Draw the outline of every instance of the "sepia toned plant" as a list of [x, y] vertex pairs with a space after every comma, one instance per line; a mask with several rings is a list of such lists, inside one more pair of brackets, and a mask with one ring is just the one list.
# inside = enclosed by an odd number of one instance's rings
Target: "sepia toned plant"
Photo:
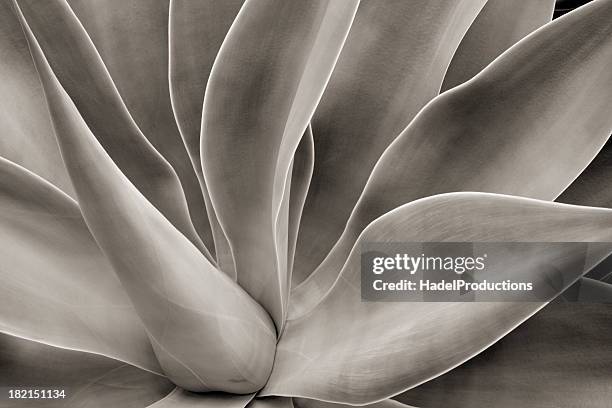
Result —
[[[0, 0], [0, 369], [1, 387], [65, 389], [66, 398], [30, 401], [0, 398], [0, 406], [123, 407], [317, 408], [370, 404], [377, 408], [426, 407], [607, 407], [612, 396], [611, 308], [604, 304], [565, 304], [552, 298], [548, 302], [410, 303], [360, 301], [360, 245], [365, 242], [571, 242], [612, 241], [612, 170], [607, 143], [612, 127], [612, 0], [595, 0], [553, 21], [554, 0], [245, 0]], [[584, 292], [611, 300], [610, 276], [605, 273], [578, 281]], [[531, 267], [534, 280], [547, 272]]]

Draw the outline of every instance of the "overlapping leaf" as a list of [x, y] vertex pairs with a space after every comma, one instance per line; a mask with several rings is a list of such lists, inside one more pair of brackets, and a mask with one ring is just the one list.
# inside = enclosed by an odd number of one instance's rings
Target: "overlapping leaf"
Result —
[[295, 290], [296, 308], [307, 310], [330, 288], [360, 232], [375, 218], [400, 205], [422, 197], [450, 191], [487, 191], [550, 200], [556, 198], [583, 170], [606, 142], [612, 127], [612, 119], [608, 107], [612, 101], [612, 72], [604, 68], [612, 57], [612, 1], [603, 0], [589, 4], [553, 22], [510, 49], [471, 81], [439, 96], [426, 107], [384, 153], [374, 169], [341, 237], [325, 260], [308, 280]]
[[287, 231], [277, 232], [278, 218], [291, 160], [328, 80], [353, 19], [358, 1], [317, 0], [309, 2], [247, 1], [242, 8], [220, 50], [211, 73], [205, 96], [201, 134], [201, 153], [205, 179], [217, 217], [229, 241], [240, 285], [268, 310], [280, 330], [286, 313], [287, 289], [287, 252], [279, 253], [277, 243]]
[[316, 159], [312, 183], [305, 206], [296, 256], [294, 282], [298, 283], [308, 276], [323, 259], [338, 238], [376, 162], [384, 150], [427, 102], [438, 94], [449, 63], [464, 34], [484, 4], [485, 0], [452, 1], [442, 0], [390, 0], [384, 1], [366, 0], [361, 2], [354, 22], [327, 89], [315, 114], [312, 125], [315, 138]]
[[300, 224], [304, 206], [310, 184], [314, 166], [314, 143], [311, 125], [308, 127], [296, 151], [291, 167], [291, 178], [289, 204], [289, 237], [287, 261], [288, 262], [289, 276], [291, 276], [292, 272]]
[[[23, 16], [21, 20], [46, 94], [60, 149], [79, 199], [79, 203], [89, 228], [117, 273], [146, 328], [157, 357], [166, 374], [174, 383], [190, 390], [205, 391], [223, 390], [228, 392], [245, 393], [259, 389], [264, 384], [269, 372], [274, 351], [275, 335], [273, 326], [264, 310], [223, 273], [215, 268], [194, 245], [171, 224], [135, 187], [114, 163], [93, 135], [74, 104], [57, 79]], [[227, 337], [234, 340], [230, 343], [226, 342]]]
[[[584, 241], [612, 239], [612, 211], [573, 207], [513, 197], [471, 193], [443, 195], [397, 206], [435, 193], [479, 189], [552, 200], [575, 178], [602, 146], [612, 126], [609, 113], [611, 72], [604, 67], [612, 56], [612, 0], [600, 0], [535, 33], [507, 52], [476, 78], [431, 102], [374, 165], [382, 152], [422, 106], [438, 92], [453, 53], [443, 89], [469, 79], [499, 53], [549, 17], [551, 0], [515, 7], [496, 0], [445, 1], [387, 2], [364, 1], [321, 106], [311, 119], [343, 46], [359, 0], [296, 2], [247, 0], [225, 39], [227, 31], [243, 1], [213, 3], [188, 1], [111, 1], [111, 8], [83, 0], [67, 0], [14, 0], [44, 88], [55, 132], [49, 130], [38, 83], [13, 19], [0, 16], [6, 35], [0, 44], [15, 64], [0, 61], [0, 74], [8, 76], [7, 93], [18, 93], [17, 105], [0, 98], [2, 111], [0, 151], [72, 194], [73, 183], [82, 209], [59, 190], [13, 163], [0, 158], [0, 241], [8, 243], [0, 251], [6, 261], [1, 330], [48, 343], [104, 354], [159, 372], [161, 366], [178, 388], [153, 407], [205, 405], [258, 408], [346, 408], [350, 404], [368, 404], [374, 408], [402, 408], [400, 403], [384, 399], [439, 375], [484, 350], [538, 310], [544, 304], [380, 304], [359, 302], [358, 246], [361, 241]], [[532, 358], [552, 342], [566, 351], [564, 331], [578, 321], [573, 314], [543, 314], [540, 321], [551, 339], [543, 340], [534, 325], [521, 327], [533, 348], [515, 350], [520, 342], [509, 336], [507, 349], [530, 361], [532, 370], [485, 355], [458, 369], [470, 378], [484, 378], [490, 389], [459, 387], [452, 373], [404, 395], [406, 402], [517, 405], [534, 393], [532, 372], [573, 370], [589, 379], [595, 398], [565, 382], [564, 392], [538, 404], [590, 401], [600, 407], [612, 390], [601, 380], [609, 355], [598, 352], [607, 336], [606, 314], [595, 308], [586, 310], [593, 354], [568, 354], [570, 362], [549, 356], [541, 363]], [[103, 405], [148, 404], [168, 391], [169, 381], [106, 358], [34, 344], [5, 362], [30, 368], [79, 357], [85, 376], [76, 380], [59, 364], [60, 379], [85, 383], [68, 403], [78, 406], [112, 387], [129, 387], [105, 395]], [[313, 270], [349, 220], [347, 229], [315, 275], [295, 291], [291, 319], [275, 352], [276, 335], [282, 333], [298, 230], [302, 232], [297, 282]], [[503, 387], [491, 374], [493, 365], [526, 379], [521, 396], [495, 393]], [[593, 300], [607, 296], [607, 284], [586, 279], [565, 294]], [[230, 278], [218, 270], [197, 232], [210, 238], [202, 201], [208, 208], [218, 263]], [[608, 170], [605, 165], [583, 175], [588, 193]], [[315, 149], [318, 162], [301, 229], [300, 221], [311, 179]], [[55, 146], [49, 141], [54, 132], [72, 180], [68, 181]], [[24, 126], [20, 103], [35, 114], [32, 127]], [[543, 271], [519, 264], [516, 271], [540, 279]], [[48, 372], [17, 372], [25, 382]], [[486, 38], [486, 53], [475, 55], [493, 26], [498, 34]], [[250, 400], [266, 382], [274, 359], [274, 370], [260, 398]], [[438, 391], [450, 386], [456, 392], [440, 401]], [[11, 351], [30, 343], [10, 338]], [[567, 267], [566, 258], [552, 256], [560, 268]], [[552, 391], [552, 376], [538, 382]], [[191, 393], [183, 389], [245, 394]], [[479, 10], [480, 15], [455, 50]], [[43, 155], [27, 157], [38, 146]], [[313, 120], [316, 144], [308, 124]], [[201, 115], [205, 85], [208, 90]], [[28, 256], [34, 248], [41, 257]]]
[[170, 64], [169, 68], [171, 97], [177, 123], [186, 146], [194, 165], [198, 169], [201, 177], [200, 150], [200, 131], [203, 103], [206, 85], [214, 62], [222, 43], [244, 0], [210, 1], [188, 0], [172, 0], [170, 4], [169, 43]]
[[[552, 303], [499, 342], [473, 359], [445, 374], [397, 397], [398, 400], [420, 406], [451, 406], [459, 408], [466, 407], [492, 406], [503, 408], [526, 406], [536, 408], [561, 407], [607, 407], [612, 396], [609, 374], [612, 356], [609, 340], [612, 333], [612, 304]], [[608, 301], [612, 301], [612, 291], [608, 290]]]
[[178, 175], [189, 207], [189, 213], [197, 230], [206, 243], [208, 248], [212, 248], [212, 238], [200, 186], [177, 127], [170, 100], [169, 80], [169, 0], [153, 1], [134, 1], [110, 0], [101, 2], [85, 0], [67, 0], [98, 51], [131, 115], [145, 136], [170, 164]]
[[244, 0], [230, 0], [218, 2], [191, 0], [171, 0], [169, 22], [169, 72], [171, 101], [178, 127], [201, 185], [204, 196], [216, 253], [217, 262], [220, 268], [235, 279], [236, 275], [234, 260], [225, 235], [219, 224], [208, 194], [202, 172], [200, 156], [200, 131], [205, 90], [213, 63], [224, 39]]
[[78, 205], [70, 198], [47, 182], [11, 162], [0, 158], [0, 276], [2, 280], [0, 287], [0, 331], [53, 345], [106, 355], [157, 372], [161, 370], [151, 347], [143, 326], [114, 271], [92, 237], [81, 215]]
[[0, 381], [5, 389], [40, 391], [49, 389], [54, 395], [54, 390], [63, 391], [64, 397], [59, 398], [15, 399], [7, 399], [8, 395], [3, 396], [2, 407], [7, 408], [17, 408], [27, 406], [34, 401], [36, 407], [60, 407], [71, 408], [97, 406], [120, 406], [124, 408], [140, 408], [165, 396], [174, 386], [164, 377], [145, 371], [119, 361], [97, 355], [71, 350], [62, 349], [6, 335], [0, 335]]
[[[525, 302], [465, 302], [461, 303], [437, 302], [362, 302], [360, 287], [360, 242], [463, 241], [541, 242], [608, 241], [612, 238], [612, 210], [570, 206], [522, 198], [481, 193], [453, 193], [426, 198], [400, 207], [375, 221], [364, 231], [332, 288], [318, 305], [307, 314], [288, 322], [278, 346], [272, 374], [262, 395], [288, 395], [351, 404], [372, 403], [418, 385], [451, 369], [487, 348], [541, 308], [545, 303]], [[536, 264], [517, 261], [513, 272], [523, 280], [538, 281], [546, 276], [546, 269]], [[583, 260], [583, 251], [543, 254], [560, 270], [576, 267], [572, 260]], [[589, 262], [597, 262], [607, 255], [608, 248], [601, 248]]]
[[54, 73], [78, 109], [86, 124], [113, 160], [139, 190], [146, 197], [186, 236], [206, 254], [206, 249], [197, 234], [191, 222], [182, 187], [174, 170], [143, 135], [128, 111], [102, 60], [87, 34], [65, 0], [54, 0], [43, 2], [27, 0], [17, 2], [33, 33], [44, 52]]
[[74, 192], [59, 153], [39, 80], [28, 49], [27, 43], [20, 25], [13, 11], [10, 0], [1, 0], [0, 5], [0, 79], [0, 156], [24, 167], [49, 181], [69, 195], [74, 196]]
[[463, 38], [457, 50], [445, 75], [441, 91], [445, 91], [470, 79], [477, 74], [502, 53], [536, 29], [551, 21], [555, 0], [539, 0], [519, 3], [502, 0], [488, 0], [483, 8]]

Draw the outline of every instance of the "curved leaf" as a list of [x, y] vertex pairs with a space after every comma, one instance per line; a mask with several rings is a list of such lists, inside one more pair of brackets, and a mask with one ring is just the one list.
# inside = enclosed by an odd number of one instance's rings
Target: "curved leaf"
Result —
[[78, 196], [83, 215], [96, 240], [112, 264], [144, 324], [158, 359], [166, 375], [176, 384], [184, 388], [197, 391], [223, 390], [228, 392], [249, 393], [262, 387], [269, 374], [275, 343], [274, 327], [265, 311], [223, 273], [215, 268], [193, 244], [183, 235], [142, 195], [113, 162], [91, 132], [75, 106], [54, 75], [28, 25], [22, 18], [22, 22], [47, 98], [59, 145]]
[[[571, 206], [522, 198], [481, 193], [450, 193], [423, 199], [400, 207], [376, 220], [363, 232], [335, 284], [319, 304], [306, 315], [288, 322], [278, 345], [272, 374], [261, 395], [288, 395], [351, 404], [371, 403], [395, 395], [444, 373], [484, 350], [543, 307], [545, 303], [527, 302], [362, 302], [360, 288], [361, 269], [360, 242], [469, 242], [476, 241], [529, 242], [575, 242], [609, 241], [612, 237], [612, 210]], [[523, 280], [537, 281], [545, 277], [547, 272], [531, 263], [523, 264], [517, 262], [515, 272]], [[545, 253], [558, 269], [574, 267], [573, 258], [584, 254], [580, 253]], [[601, 248], [590, 261], [605, 257], [609, 248]]]
[[41, 2], [34, 0], [13, 0], [19, 6], [35, 37], [44, 51], [54, 74], [70, 96], [88, 127], [129, 180], [184, 234], [205, 254], [207, 251], [191, 223], [182, 188], [174, 170], [146, 139], [130, 115], [98, 53], [87, 34], [65, 0], [53, 0]]
[[451, 1], [443, 0], [363, 0], [360, 5], [356, 17], [329, 84], [313, 118], [312, 125], [315, 138], [316, 162], [300, 230], [294, 278], [294, 284], [300, 283], [319, 265], [340, 235], [353, 208], [376, 162], [382, 153], [427, 102], [438, 94], [447, 67], [464, 34], [484, 4], [486, 0]]
[[235, 279], [236, 275], [234, 262], [229, 245], [212, 206], [202, 172], [200, 156], [200, 129], [205, 89], [213, 63], [224, 39], [244, 0], [207, 1], [191, 0], [170, 0], [169, 34], [169, 74], [171, 102], [177, 124], [203, 190], [218, 266]]
[[[301, 139], [290, 165], [289, 170], [290, 177], [287, 178], [282, 202], [277, 221], [277, 249], [279, 253], [287, 253], [287, 270], [288, 282], [291, 281], [292, 270], [301, 217], [311, 178], [314, 164], [314, 143], [311, 126], [309, 125]], [[283, 238], [286, 233], [286, 242], [278, 239]], [[281, 220], [285, 225], [281, 225]]]
[[292, 164], [291, 172], [289, 220], [289, 235], [288, 262], [289, 274], [291, 277], [294, 261], [295, 253], [302, 214], [310, 184], [314, 166], [314, 142], [311, 125], [309, 125], [297, 148]]
[[472, 80], [434, 99], [381, 156], [340, 238], [326, 259], [303, 285], [297, 288], [295, 299], [305, 299], [311, 305], [331, 286], [359, 234], [375, 218], [398, 206], [419, 198], [451, 191], [481, 191], [517, 195], [548, 200], [554, 199], [590, 162], [604, 144], [612, 128], [612, 118], [608, 108], [612, 101], [612, 88], [604, 84], [612, 83], [612, 70], [606, 69], [612, 60], [612, 0], [604, 0], [591, 3], [545, 26], [511, 48]]
[[169, 51], [170, 61], [169, 70], [172, 105], [181, 134], [191, 158], [201, 177], [200, 150], [200, 129], [204, 96], [206, 86], [214, 61], [231, 25], [245, 0], [206, 1], [194, 0], [170, 0]]
[[22, 29], [9, 1], [0, 1], [0, 79], [0, 156], [24, 167], [44, 178], [69, 195], [74, 196], [74, 192], [59, 152], [46, 106], [43, 93]]
[[249, 0], [243, 6], [219, 52], [210, 76], [204, 101], [201, 144], [202, 164], [207, 185], [215, 212], [230, 244], [240, 285], [269, 311], [279, 330], [286, 314], [287, 284], [287, 254], [278, 252], [276, 232], [278, 215], [292, 158], [328, 80], [353, 19], [358, 1], [319, 0], [308, 2], [265, 1]]
[[[119, 406], [127, 408], [137, 408], [145, 406], [167, 394], [174, 387], [166, 378], [118, 361], [97, 355], [71, 350], [62, 349], [6, 335], [0, 335], [0, 382], [5, 390], [11, 388], [20, 390], [25, 388], [65, 390], [65, 398], [55, 399], [36, 399], [35, 407], [55, 407], [59, 406], [67, 408], [91, 406]], [[6, 408], [26, 406], [23, 399], [7, 399], [4, 394], [2, 406]]]
[[15, 164], [0, 158], [0, 278], [3, 282], [0, 286], [0, 331], [21, 337], [65, 348], [87, 351], [113, 357], [158, 373], [160, 369], [142, 324], [115, 273], [93, 239], [81, 215], [78, 205], [70, 198], [47, 182]]
[[555, 0], [539, 0], [524, 2], [511, 2], [504, 0], [488, 0], [483, 8], [463, 38], [455, 54], [445, 75], [441, 90], [444, 91], [454, 87], [472, 78], [502, 53], [530, 33], [538, 28], [551, 21], [555, 4]]
[[576, 303], [566, 304], [553, 302], [492, 347], [462, 365], [443, 375], [395, 398], [401, 401], [427, 407], [441, 406], [468, 407], [493, 406], [499, 408], [510, 408], [525, 406], [536, 408], [561, 407], [608, 407], [612, 394], [612, 387], [609, 380], [609, 373], [612, 362], [612, 350], [609, 345], [612, 334], [612, 304], [597, 305]]
[[[211, 232], [199, 183], [176, 124], [172, 108], [169, 87], [169, 0], [149, 1], [106, 0], [102, 2], [85, 0], [67, 0], [98, 51], [132, 117], [147, 138], [176, 171], [185, 194], [192, 220], [202, 238], [209, 248], [213, 247]], [[198, 160], [197, 169], [201, 169]]]

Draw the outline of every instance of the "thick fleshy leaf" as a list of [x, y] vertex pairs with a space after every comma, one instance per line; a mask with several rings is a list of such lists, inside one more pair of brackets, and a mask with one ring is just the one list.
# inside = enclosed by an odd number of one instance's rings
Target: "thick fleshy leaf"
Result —
[[276, 245], [277, 253], [282, 254], [287, 253], [287, 282], [291, 281], [292, 270], [301, 217], [312, 174], [314, 162], [314, 148], [312, 130], [309, 124], [297, 148], [289, 168], [289, 172], [290, 177], [287, 177], [281, 204], [277, 219], [276, 232]]
[[178, 127], [201, 185], [204, 194], [218, 266], [235, 279], [235, 266], [227, 238], [220, 226], [210, 200], [203, 176], [200, 157], [200, 132], [204, 94], [212, 66], [221, 45], [244, 0], [207, 1], [191, 0], [170, 0], [169, 34], [169, 73], [171, 102]]
[[612, 349], [609, 344], [612, 333], [612, 304], [559, 303], [553, 302], [488, 350], [447, 373], [397, 397], [400, 401], [426, 407], [451, 407], [462, 408], [485, 407], [508, 408], [523, 407], [538, 408], [561, 407], [576, 407], [603, 408], [608, 407], [612, 398], [612, 385], [610, 381], [610, 368], [612, 364]]
[[[449, 370], [477, 354], [498, 340], [542, 307], [545, 303], [527, 302], [396, 302], [362, 302], [360, 289], [361, 265], [360, 242], [366, 242], [457, 241], [548, 242], [610, 241], [612, 237], [612, 210], [571, 206], [523, 198], [481, 193], [450, 193], [427, 198], [402, 206], [376, 220], [362, 234], [333, 287], [318, 305], [307, 314], [286, 324], [285, 331], [278, 344], [273, 372], [261, 395], [289, 395], [352, 404], [363, 404], [378, 401], [420, 384]], [[583, 252], [548, 253], [544, 255], [560, 270], [575, 266], [572, 261], [583, 260]], [[516, 262], [515, 273], [523, 279], [538, 281], [546, 276], [546, 268]], [[586, 267], [606, 256], [605, 247], [595, 251]]]
[[287, 283], [291, 281], [292, 268], [301, 215], [312, 173], [314, 158], [314, 153], [312, 132], [310, 126], [308, 126], [299, 144], [288, 170], [289, 175], [286, 180], [279, 211], [277, 217], [275, 229], [275, 246], [276, 250], [279, 255], [286, 254], [286, 269]]
[[82, 218], [78, 205], [69, 197], [47, 182], [15, 164], [0, 158], [0, 278], [3, 282], [0, 286], [0, 331], [21, 337], [66, 348], [87, 351], [113, 357], [156, 372], [160, 369], [142, 324], [115, 273], [95, 242]]
[[69, 195], [74, 196], [74, 192], [63, 164], [55, 138], [39, 80], [29, 52], [28, 46], [19, 22], [14, 13], [10, 0], [1, 0], [0, 5], [0, 79], [0, 156], [24, 167], [49, 181]]
[[144, 136], [130, 115], [98, 53], [87, 34], [65, 0], [53, 0], [41, 2], [34, 0], [17, 1], [33, 33], [44, 52], [54, 73], [76, 106], [88, 127], [122, 171], [139, 190], [146, 197], [186, 236], [206, 254], [206, 249], [197, 234], [191, 222], [181, 185], [175, 172], [165, 159], [160, 155]]
[[287, 284], [287, 252], [279, 253], [276, 247], [277, 220], [293, 155], [325, 87], [352, 22], [359, 1], [318, 0], [307, 2], [266, 1], [249, 0], [241, 9], [217, 57], [211, 73], [204, 101], [201, 144], [202, 164], [207, 185], [215, 212], [230, 244], [236, 267], [238, 281], [272, 316], [279, 329], [286, 314]]
[[177, 388], [164, 398], [149, 406], [151, 408], [240, 408], [244, 408], [252, 399], [255, 394], [239, 395], [220, 393], [194, 393]]
[[180, 131], [193, 163], [200, 171], [201, 177], [200, 150], [200, 131], [204, 94], [212, 66], [221, 45], [244, 0], [207, 1], [193, 0], [170, 0], [170, 6], [169, 45], [170, 63], [169, 69], [172, 104]]
[[[301, 398], [293, 398], [293, 403], [296, 408], [347, 408], [354, 407], [351, 405], [341, 404]], [[372, 404], [364, 405], [364, 407], [371, 408], [415, 408], [412, 406], [406, 405], [397, 401], [390, 399], [386, 399]]]
[[314, 143], [311, 125], [308, 127], [296, 151], [292, 165], [290, 190], [289, 225], [288, 263], [289, 275], [292, 275], [293, 264], [301, 218], [311, 179], [313, 173], [314, 163]]
[[165, 373], [175, 384], [190, 390], [247, 393], [259, 389], [268, 377], [274, 352], [275, 334], [273, 325], [265, 311], [228, 277], [220, 271], [143, 196], [114, 163], [90, 131], [77, 109], [54, 75], [27, 23], [21, 19], [44, 88], [61, 152], [77, 194], [82, 213], [93, 235], [113, 266], [145, 326], [158, 359]]
[[[211, 232], [199, 183], [176, 124], [170, 100], [169, 81], [168, 21], [169, 17], [169, 0], [150, 1], [146, 0], [133, 1], [115, 0], [106, 0], [102, 2], [85, 0], [67, 0], [90, 37], [99, 53], [131, 115], [147, 138], [177, 172], [187, 200], [190, 215], [200, 235], [209, 248], [213, 247]], [[199, 121], [200, 114], [194, 120]], [[198, 159], [197, 165], [198, 171], [200, 167]]]
[[523, 2], [515, 2], [504, 0], [488, 0], [483, 8], [463, 38], [456, 52], [446, 73], [442, 87], [442, 92], [469, 80], [478, 73], [502, 53], [530, 33], [552, 20], [555, 0], [539, 0]]
[[313, 178], [304, 211], [296, 256], [294, 284], [303, 281], [323, 259], [340, 235], [353, 208], [377, 160], [388, 145], [405, 128], [420, 109], [439, 92], [445, 72], [462, 37], [484, 4], [485, 0], [450, 1], [444, 0], [363, 0], [360, 5], [354, 22], [327, 89], [315, 114], [312, 123], [315, 140], [316, 159]]
[[553, 22], [510, 49], [471, 81], [439, 96], [428, 105], [385, 152], [377, 164], [340, 238], [328, 256], [309, 279], [296, 290], [296, 298], [308, 298], [313, 302], [331, 286], [355, 241], [365, 226], [377, 217], [398, 206], [422, 197], [452, 191], [481, 191], [517, 195], [548, 200], [554, 199], [578, 176], [604, 144], [612, 128], [612, 117], [609, 113], [612, 96], [612, 70], [607, 69], [612, 60], [612, 0], [602, 0], [587, 5]]
[[165, 396], [174, 385], [164, 377], [140, 369], [116, 360], [93, 354], [71, 350], [62, 349], [3, 334], [0, 337], [0, 382], [5, 391], [10, 388], [18, 390], [30, 388], [37, 389], [64, 390], [65, 398], [26, 400], [21, 399], [7, 400], [6, 394], [2, 396], [2, 407], [23, 407], [27, 406], [46, 407], [63, 407], [67, 408], [88, 407], [119, 406], [123, 408], [141, 408]]

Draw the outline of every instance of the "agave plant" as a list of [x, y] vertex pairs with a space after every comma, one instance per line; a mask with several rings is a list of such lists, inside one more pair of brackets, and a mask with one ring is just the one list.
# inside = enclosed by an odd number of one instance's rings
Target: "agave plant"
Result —
[[[360, 298], [360, 245], [364, 242], [435, 241], [612, 241], [612, 191], [606, 183], [612, 178], [606, 143], [612, 127], [612, 0], [595, 0], [551, 22], [555, 1], [457, 0], [310, 0], [170, 0], [1, 0], [0, 5], [0, 275], [1, 385], [7, 389], [29, 387], [65, 389], [65, 400], [2, 400], [1, 406], [242, 407], [314, 408], [349, 405], [443, 407], [605, 407], [612, 397], [611, 308], [599, 304], [523, 303], [363, 303]], [[606, 273], [578, 284], [612, 300]], [[530, 270], [535, 280], [545, 272]]]

